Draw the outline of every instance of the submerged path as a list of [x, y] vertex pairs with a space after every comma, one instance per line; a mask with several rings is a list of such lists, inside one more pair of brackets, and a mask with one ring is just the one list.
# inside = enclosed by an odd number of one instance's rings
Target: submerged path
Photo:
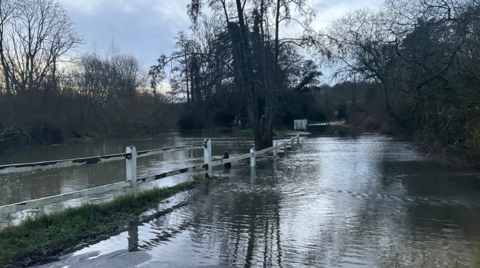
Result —
[[[397, 142], [385, 136], [368, 134], [339, 136], [315, 133], [303, 142], [302, 148], [276, 160], [260, 159], [256, 170], [250, 170], [247, 165], [237, 164], [228, 172], [218, 169], [221, 179], [206, 187], [180, 194], [159, 205], [157, 211], [175, 207], [172, 212], [148, 222], [132, 227], [130, 231], [115, 235], [101, 242], [64, 257], [61, 261], [40, 267], [44, 268], [65, 267], [294, 267], [480, 267], [480, 182], [475, 178], [458, 177], [434, 163], [426, 161], [421, 155], [410, 149], [408, 143]], [[234, 150], [232, 141], [217, 141], [216, 147], [222, 150]]]

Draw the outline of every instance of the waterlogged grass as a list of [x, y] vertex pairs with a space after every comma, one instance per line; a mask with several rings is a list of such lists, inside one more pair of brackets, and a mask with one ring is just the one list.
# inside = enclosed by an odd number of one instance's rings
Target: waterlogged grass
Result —
[[111, 202], [99, 204], [88, 204], [54, 213], [42, 215], [27, 219], [17, 226], [8, 227], [0, 231], [0, 267], [6, 267], [25, 266], [53, 260], [55, 256], [86, 243], [97, 241], [109, 233], [126, 230], [130, 224], [137, 222], [141, 214], [157, 206], [160, 201], [183, 191], [193, 189], [199, 184], [208, 183], [211, 179], [200, 179], [179, 184], [173, 187], [152, 189], [139, 193], [137, 199], [129, 195], [117, 197]]

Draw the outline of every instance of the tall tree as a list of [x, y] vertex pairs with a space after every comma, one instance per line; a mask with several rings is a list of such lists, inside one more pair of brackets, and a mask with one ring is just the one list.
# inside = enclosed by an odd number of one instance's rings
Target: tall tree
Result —
[[[386, 112], [395, 123], [412, 135], [419, 135], [426, 144], [428, 149], [438, 152], [449, 152], [454, 155], [461, 151], [465, 155], [473, 153], [480, 155], [478, 144], [480, 140], [479, 122], [478, 118], [480, 109], [477, 104], [480, 100], [477, 77], [479, 61], [478, 50], [480, 42], [478, 38], [480, 7], [476, 1], [400, 0], [402, 1], [387, 0], [379, 11], [358, 10], [348, 14], [333, 24], [324, 35], [329, 43], [330, 52], [337, 63], [342, 65], [338, 72], [351, 76], [357, 74], [366, 81], [374, 82], [374, 86], [381, 89], [384, 96], [383, 103], [386, 109], [376, 112], [375, 116], [380, 117]], [[478, 158], [471, 155], [470, 159]]]
[[11, 93], [11, 85], [10, 80], [11, 72], [6, 58], [8, 39], [7, 34], [7, 30], [11, 22], [17, 14], [15, 10], [15, 4], [13, 0], [4, 0], [0, 2], [0, 60], [2, 67], [4, 77], [5, 81], [5, 89], [7, 94], [10, 95]]
[[[284, 0], [241, 1], [215, 0], [204, 1], [198, 0], [192, 0], [188, 7], [188, 12], [192, 21], [192, 28], [195, 32], [202, 13], [202, 9], [206, 5], [212, 10], [215, 17], [222, 21], [228, 31], [233, 57], [233, 63], [235, 78], [240, 93], [245, 100], [249, 121], [255, 137], [255, 145], [258, 150], [272, 145], [274, 113], [278, 96], [278, 90], [283, 86], [279, 82], [287, 79], [280, 79], [283, 74], [279, 65], [279, 59], [282, 48], [293, 44], [301, 47], [311, 44], [312, 38], [306, 34], [312, 34], [309, 24], [315, 14], [303, 0], [288, 1]], [[280, 28], [293, 21], [297, 22], [305, 30], [303, 35], [296, 38], [280, 39]], [[291, 13], [291, 9], [296, 9], [304, 21], [300, 22]], [[321, 74], [316, 70], [307, 76], [311, 80]], [[254, 32], [252, 37], [251, 30], [252, 26]], [[254, 58], [254, 53], [260, 57]], [[305, 81], [307, 85], [310, 81]], [[260, 104], [259, 99], [263, 100]]]

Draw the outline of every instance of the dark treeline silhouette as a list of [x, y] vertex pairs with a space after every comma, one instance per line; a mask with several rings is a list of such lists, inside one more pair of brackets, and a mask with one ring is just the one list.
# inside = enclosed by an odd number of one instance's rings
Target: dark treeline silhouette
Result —
[[329, 58], [341, 67], [337, 69], [336, 75], [351, 82], [340, 85], [344, 99], [343, 103], [350, 121], [373, 129], [380, 129], [391, 134], [406, 134], [414, 137], [425, 151], [447, 155], [454, 165], [465, 167], [478, 168], [480, 163], [480, 6], [479, 0], [451, 0], [447, 1], [427, 0], [387, 0], [377, 12], [364, 9], [351, 12], [331, 25], [322, 36], [323, 50], [327, 49]]
[[[169, 56], [161, 55], [156, 66], [152, 66], [149, 73], [144, 72], [135, 57], [121, 54], [113, 48], [106, 56], [90, 52], [71, 60], [67, 53], [80, 46], [82, 41], [75, 31], [65, 10], [54, 0], [7, 0], [1, 2], [0, 46], [3, 79], [0, 90], [0, 141], [13, 143], [30, 142], [50, 144], [62, 142], [67, 139], [94, 136], [106, 138], [131, 138], [141, 135], [150, 135], [172, 128], [199, 129], [237, 126], [251, 128], [258, 149], [272, 144], [273, 128], [282, 128], [286, 123], [292, 124], [292, 119], [310, 117], [320, 121], [325, 118], [321, 109], [312, 102], [317, 91], [320, 73], [316, 64], [302, 55], [302, 48], [311, 48], [314, 42], [312, 30], [309, 25], [314, 14], [304, 1], [192, 1], [188, 6], [188, 13], [192, 20], [191, 34], [178, 33], [176, 50]], [[304, 29], [298, 36], [286, 39], [279, 38], [279, 32], [286, 22], [297, 23]], [[290, 16], [293, 9], [301, 9], [302, 22]], [[167, 80], [172, 90], [166, 92], [158, 87]], [[33, 29], [33, 38], [26, 38], [29, 29]]]
[[[155, 65], [144, 71], [134, 56], [124, 55], [113, 49], [105, 55], [90, 52], [72, 60], [67, 54], [81, 45], [82, 41], [76, 33], [65, 10], [55, 0], [5, 0], [0, 2], [0, 59], [2, 78], [0, 90], [0, 141], [32, 141], [49, 144], [86, 136], [97, 136], [105, 138], [132, 138], [142, 135], [152, 135], [171, 128], [196, 129], [211, 129], [221, 127], [251, 128], [257, 150], [271, 145], [275, 129], [291, 126], [294, 119], [306, 118], [312, 121], [323, 121], [334, 116], [335, 110], [352, 124], [395, 135], [411, 136], [420, 143], [425, 151], [447, 155], [455, 165], [465, 167], [478, 167], [480, 143], [480, 6], [479, 0], [388, 0], [376, 10], [363, 9], [350, 12], [323, 30], [315, 31], [310, 27], [316, 12], [303, 0], [190, 0], [186, 11], [191, 20], [190, 31], [177, 34], [175, 50], [169, 55], [161, 55]], [[331, 86], [320, 85], [319, 63], [312, 58], [320, 59], [333, 71], [338, 83]], [[169, 84], [170, 90], [160, 90], [159, 84]], [[294, 24], [296, 31], [288, 34], [280, 34], [293, 29]]]
[[[306, 59], [301, 53], [305, 48], [312, 48], [315, 43], [314, 31], [309, 27], [315, 13], [304, 0], [287, 1], [281, 0], [192, 0], [188, 6], [188, 13], [191, 19], [192, 36], [180, 32], [177, 37], [177, 49], [170, 55], [161, 55], [157, 65], [151, 67], [150, 73], [153, 77], [153, 84], [168, 77], [173, 88], [171, 93], [174, 97], [186, 102], [187, 113], [181, 119], [181, 126], [197, 128], [236, 125], [240, 123], [252, 129], [257, 149], [261, 149], [272, 145], [273, 131], [274, 127], [282, 127], [285, 122], [295, 117], [304, 118], [313, 94], [318, 87], [320, 73], [314, 61]], [[302, 31], [291, 38], [282, 38], [279, 33], [286, 23], [296, 24]], [[294, 101], [303, 99], [303, 103]], [[291, 14], [296, 11], [296, 18]]]
[[172, 104], [165, 95], [151, 93], [147, 88], [148, 73], [143, 70], [135, 57], [121, 54], [114, 47], [104, 56], [93, 53], [88, 53], [72, 59], [68, 53], [81, 46], [82, 40], [75, 31], [65, 9], [54, 0], [1, 0], [0, 5], [0, 61], [1, 65], [0, 88], [0, 150], [15, 147], [26, 143], [33, 144], [45, 144], [60, 143], [70, 138], [79, 138], [97, 136], [107, 138], [132, 138], [138, 135], [157, 133], [166, 128], [172, 128], [175, 124], [182, 108], [177, 104]]

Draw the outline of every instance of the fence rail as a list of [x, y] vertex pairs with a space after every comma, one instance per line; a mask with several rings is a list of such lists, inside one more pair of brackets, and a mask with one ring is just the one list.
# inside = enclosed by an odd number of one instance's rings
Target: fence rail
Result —
[[18, 211], [40, 207], [56, 203], [73, 199], [80, 198], [96, 194], [100, 194], [108, 191], [117, 190], [130, 187], [130, 182], [120, 182], [97, 187], [90, 188], [83, 190], [57, 195], [16, 203], [3, 206], [0, 207], [0, 214], [6, 214], [13, 213]]
[[[0, 165], [0, 174], [7, 174], [20, 173], [32, 171], [37, 170], [45, 170], [59, 168], [64, 168], [73, 166], [77, 166], [123, 160], [126, 158], [131, 157], [131, 153], [118, 153], [120, 154], [115, 154], [100, 156], [87, 157], [71, 159], [55, 160], [38, 162], [14, 164]], [[165, 148], [154, 149], [141, 151], [137, 152], [137, 157], [144, 157], [154, 155], [187, 150], [196, 149], [201, 149], [204, 147], [201, 145], [187, 145], [189, 146], [184, 146]]]
[[[126, 181], [101, 186], [63, 194], [57, 195], [0, 206], [0, 214], [8, 214], [32, 208], [41, 207], [55, 203], [120, 189], [127, 188], [131, 189], [132, 195], [136, 196], [138, 192], [138, 185], [141, 184], [184, 173], [197, 170], [205, 170], [208, 174], [212, 174], [212, 167], [217, 166], [250, 158], [250, 166], [255, 168], [257, 156], [273, 151], [275, 158], [278, 154], [278, 149], [283, 148], [285, 154], [289, 143], [293, 146], [296, 138], [297, 144], [300, 142], [300, 136], [298, 135], [282, 141], [274, 141], [273, 146], [256, 152], [253, 147], [249, 153], [224, 159], [213, 161], [211, 139], [205, 139], [203, 145], [192, 145], [146, 150], [137, 152], [135, 146], [128, 146], [125, 153], [113, 154], [109, 155], [60, 160], [39, 162], [4, 165], [0, 165], [0, 174], [9, 174], [33, 171], [34, 170], [46, 170], [50, 169], [101, 163], [122, 160], [126, 160]], [[137, 178], [137, 158], [173, 152], [189, 150], [204, 149], [204, 164], [179, 169], [141, 178]]]

